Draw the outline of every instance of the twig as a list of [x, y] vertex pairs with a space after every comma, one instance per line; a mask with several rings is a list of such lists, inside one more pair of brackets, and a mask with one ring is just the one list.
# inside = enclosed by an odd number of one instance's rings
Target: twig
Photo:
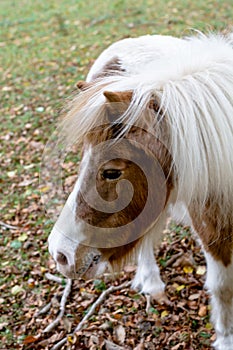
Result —
[[45, 333], [49, 332], [55, 328], [60, 322], [63, 316], [65, 311], [65, 307], [67, 300], [68, 297], [71, 291], [72, 284], [72, 280], [71, 279], [67, 279], [67, 282], [61, 299], [60, 306], [60, 311], [56, 319], [50, 324], [45, 328], [43, 332]]
[[[64, 279], [57, 276], [53, 275], [50, 273], [45, 273], [45, 277], [49, 280], [56, 282], [60, 284], [61, 284], [65, 281]], [[51, 307], [52, 303], [50, 301], [49, 303], [42, 308], [42, 309], [35, 313], [34, 317], [37, 317], [43, 314], [48, 312]], [[65, 293], [65, 290], [64, 291]]]
[[[61, 284], [65, 281], [64, 279], [54, 275], [50, 273], [45, 273], [45, 277], [49, 280], [53, 281], [57, 283]], [[50, 308], [52, 304], [50, 301], [48, 304], [44, 306], [41, 310], [35, 313], [34, 317], [37, 317], [49, 311]], [[64, 291], [65, 293], [65, 290]]]
[[172, 265], [179, 257], [183, 255], [183, 252], [180, 252], [174, 255], [167, 261], [165, 267], [166, 265], [166, 268]]
[[[81, 321], [78, 325], [74, 330], [72, 334], [73, 335], [77, 332], [81, 330], [84, 324], [94, 313], [96, 309], [104, 300], [108, 295], [112, 293], [125, 287], [128, 287], [132, 284], [130, 283], [132, 282], [128, 281], [126, 282], [125, 282], [120, 285], [116, 286], [112, 286], [107, 289], [101, 293], [101, 294], [98, 298], [93, 304], [88, 312]], [[65, 337], [59, 342], [55, 345], [53, 346], [51, 350], [58, 350], [66, 343], [67, 339], [67, 337]]]
[[60, 284], [64, 283], [65, 280], [64, 279], [54, 275], [50, 273], [45, 273], [45, 277], [49, 280], [56, 282]]
[[74, 333], [80, 331], [84, 324], [87, 319], [91, 317], [94, 313], [96, 308], [102, 303], [107, 296], [113, 292], [121, 289], [125, 287], [129, 287], [131, 284], [131, 282], [124, 282], [123, 284], [116, 286], [112, 286], [107, 289], [104, 291], [102, 293], [99, 297], [93, 304], [88, 312], [84, 317], [76, 328], [75, 327]]
[[67, 339], [66, 337], [64, 338], [52, 347], [51, 350], [58, 350], [66, 343]]
[[149, 314], [150, 313], [151, 303], [151, 296], [149, 294], [145, 294], [146, 302], [146, 313]]
[[8, 229], [16, 230], [20, 228], [16, 226], [15, 226], [5, 223], [2, 221], [0, 221], [0, 225]]
[[50, 301], [49, 303], [42, 308], [42, 309], [35, 313], [34, 317], [37, 317], [48, 312], [52, 304]]

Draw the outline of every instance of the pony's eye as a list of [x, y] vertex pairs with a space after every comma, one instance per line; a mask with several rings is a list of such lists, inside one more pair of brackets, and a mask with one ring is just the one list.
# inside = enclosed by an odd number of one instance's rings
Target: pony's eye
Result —
[[103, 171], [102, 176], [105, 179], [110, 180], [114, 180], [118, 179], [121, 175], [122, 174], [121, 170], [113, 169], [108, 169]]

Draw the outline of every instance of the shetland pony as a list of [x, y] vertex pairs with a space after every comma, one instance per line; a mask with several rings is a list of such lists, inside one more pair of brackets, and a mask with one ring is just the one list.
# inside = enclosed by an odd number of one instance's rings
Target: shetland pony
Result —
[[158, 243], [170, 206], [182, 202], [187, 209], [194, 229], [200, 238], [207, 262], [207, 273], [206, 286], [211, 293], [212, 317], [217, 336], [215, 348], [221, 350], [233, 350], [233, 147], [233, 35], [211, 34], [207, 36], [201, 35], [182, 39], [156, 35], [123, 40], [113, 44], [100, 55], [89, 72], [86, 82], [78, 82], [80, 92], [69, 105], [67, 113], [61, 124], [61, 138], [68, 145], [76, 143], [82, 147], [82, 157], [78, 179], [49, 237], [49, 249], [57, 264], [57, 268], [66, 276], [73, 278], [83, 276], [92, 277], [103, 272], [107, 265], [111, 265], [114, 270], [135, 256], [139, 265], [132, 286], [155, 297], [165, 291], [153, 253], [154, 244]]

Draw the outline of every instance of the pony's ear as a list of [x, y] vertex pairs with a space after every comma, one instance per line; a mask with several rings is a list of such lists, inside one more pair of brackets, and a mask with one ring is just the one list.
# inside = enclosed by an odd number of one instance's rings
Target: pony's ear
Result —
[[108, 91], [104, 91], [103, 93], [106, 98], [108, 102], [115, 103], [119, 102], [130, 103], [130, 102], [132, 98], [133, 93], [132, 91], [114, 92]]
[[120, 116], [126, 111], [131, 101], [133, 93], [132, 91], [114, 92], [108, 91], [104, 91], [103, 94], [105, 97], [107, 101], [105, 102], [109, 102], [107, 105], [108, 119], [111, 123], [115, 123]]
[[84, 91], [93, 85], [91, 84], [93, 83], [91, 83], [84, 81], [81, 80], [76, 83], [76, 87], [82, 91]]
[[[109, 91], [104, 91], [103, 93], [106, 98], [108, 102], [114, 103], [121, 102], [126, 103], [130, 103], [133, 93], [132, 91], [115, 92]], [[155, 110], [153, 111], [158, 112], [160, 111], [160, 107], [159, 103], [156, 98], [157, 97], [152, 97], [149, 103], [149, 108]]]

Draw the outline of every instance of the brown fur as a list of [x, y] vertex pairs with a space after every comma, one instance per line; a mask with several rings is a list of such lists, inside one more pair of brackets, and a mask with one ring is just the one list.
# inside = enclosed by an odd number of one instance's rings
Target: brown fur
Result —
[[125, 71], [122, 67], [120, 59], [118, 57], [114, 57], [109, 61], [107, 62], [101, 70], [101, 71], [94, 75], [92, 79], [93, 80], [100, 79], [98, 78], [103, 78], [107, 76], [119, 75], [120, 73]]
[[89, 83], [85, 81], [80, 80], [80, 82], [79, 80], [76, 84], [76, 87], [82, 91], [84, 91], [88, 89], [89, 87], [93, 86], [93, 83]]
[[106, 91], [103, 93], [106, 98], [109, 101], [107, 102], [115, 103], [119, 102], [122, 103], [126, 102], [129, 103], [132, 97], [133, 93], [132, 91], [116, 92]]
[[[154, 196], [153, 201], [149, 204], [151, 208], [149, 215], [151, 216], [138, 222], [136, 227], [129, 232], [125, 231], [124, 244], [120, 247], [108, 249], [100, 249], [104, 260], [108, 260], [114, 269], [121, 268], [123, 263], [133, 255], [134, 249], [140, 243], [142, 234], [146, 231], [147, 227], [151, 225], [159, 214], [157, 209], [161, 207], [162, 196], [159, 191], [163, 192], [165, 190], [161, 181], [156, 173], [156, 169], [152, 170], [155, 163], [154, 158], [156, 158], [162, 168], [167, 181], [166, 184], [166, 193], [165, 206], [169, 198], [172, 187], [173, 189], [171, 166], [172, 160], [167, 148], [153, 135], [142, 128], [132, 126], [128, 132], [124, 135], [124, 139], [137, 142], [137, 148], [130, 145], [120, 153], [126, 157], [121, 159], [113, 160], [112, 168], [121, 168], [124, 172], [123, 178], [129, 180], [135, 190], [133, 198], [130, 204], [120, 212], [112, 214], [101, 212], [89, 207], [81, 194], [78, 195], [76, 216], [92, 225], [100, 227], [116, 227], [123, 226], [137, 218], [143, 209], [148, 198], [148, 187], [147, 180], [141, 169], [133, 162], [126, 160], [130, 157], [136, 161], [137, 157], [143, 157], [143, 161], [147, 163], [147, 167], [151, 169], [151, 176], [154, 182], [152, 187], [157, 191]], [[116, 141], [125, 126], [116, 122], [119, 117], [127, 108], [132, 97], [132, 91], [120, 92], [110, 92], [106, 91], [104, 94], [108, 103], [106, 104], [107, 118], [111, 124], [105, 124], [90, 131], [86, 136], [84, 142], [84, 148], [90, 144], [94, 147], [106, 141], [112, 140]], [[96, 186], [100, 196], [107, 201], [111, 201], [117, 199], [116, 187], [117, 181], [107, 183], [101, 177], [101, 170], [96, 177]], [[165, 132], [166, 127], [163, 121], [160, 124], [161, 132]], [[150, 110], [155, 107], [155, 102], [153, 100], [148, 106]], [[119, 197], [122, 198], [125, 194], [120, 192]], [[90, 175], [86, 174], [87, 180]], [[127, 244], [130, 240], [132, 242]]]
[[200, 237], [206, 251], [212, 254], [215, 260], [220, 261], [227, 267], [231, 263], [232, 259], [233, 243], [233, 232], [232, 228], [233, 226], [229, 215], [227, 219], [222, 215], [221, 210], [218, 205], [213, 205], [208, 204], [205, 208], [202, 215], [198, 214], [195, 210], [190, 212], [192, 219], [193, 224], [195, 229]]
[[[113, 103], [120, 103], [124, 106], [125, 103], [127, 107], [128, 106], [133, 96], [133, 91], [114, 92], [110, 91], [106, 91], [103, 93], [106, 98], [108, 102]], [[151, 99], [149, 103], [149, 108], [157, 113], [159, 112], [160, 115], [163, 115], [162, 111], [160, 109], [159, 103], [156, 98], [157, 97], [155, 97]]]
[[[171, 159], [165, 147], [155, 137], [144, 130], [133, 126], [125, 136], [125, 140], [130, 140], [137, 141], [139, 146], [143, 139], [143, 145], [136, 148], [129, 144], [128, 147], [120, 152], [127, 158], [116, 159], [109, 162], [108, 166], [117, 169], [121, 169], [124, 173], [122, 179], [128, 179], [132, 185], [134, 190], [134, 196], [128, 206], [119, 212], [113, 214], [101, 212], [89, 207], [80, 193], [77, 198], [77, 209], [76, 216], [90, 224], [97, 227], [115, 227], [124, 226], [133, 221], [139, 216], [148, 200], [148, 187], [147, 180], [144, 173], [136, 163], [126, 160], [131, 156], [136, 160], [142, 157], [145, 164], [150, 170], [153, 181], [153, 200], [148, 204], [151, 208], [147, 218], [137, 221], [137, 225], [132, 227], [130, 233], [125, 229], [125, 234], [124, 241], [121, 247], [100, 250], [103, 255], [104, 259], [109, 260], [114, 267], [120, 267], [125, 258], [132, 253], [131, 251], [140, 241], [142, 235], [152, 224], [156, 219], [164, 207], [162, 205], [163, 197], [162, 192], [166, 191], [165, 205], [168, 200], [172, 186], [172, 177], [170, 172], [171, 164]], [[121, 124], [115, 124], [97, 128], [88, 134], [84, 143], [84, 147], [88, 144], [95, 146], [107, 140], [114, 140], [122, 129]], [[108, 182], [101, 178], [101, 168], [97, 175], [96, 182], [96, 186], [100, 196], [106, 201], [114, 201], [118, 196], [122, 199], [127, 193], [121, 192], [116, 194], [116, 187], [118, 180], [114, 181]], [[154, 156], [159, 161], [167, 180], [166, 186], [156, 171]], [[91, 174], [86, 173], [87, 180]], [[87, 192], [90, 187], [86, 184]], [[114, 149], [112, 156], [114, 159]], [[82, 192], [86, 190], [83, 187]], [[89, 171], [93, 172], [93, 168]]]

